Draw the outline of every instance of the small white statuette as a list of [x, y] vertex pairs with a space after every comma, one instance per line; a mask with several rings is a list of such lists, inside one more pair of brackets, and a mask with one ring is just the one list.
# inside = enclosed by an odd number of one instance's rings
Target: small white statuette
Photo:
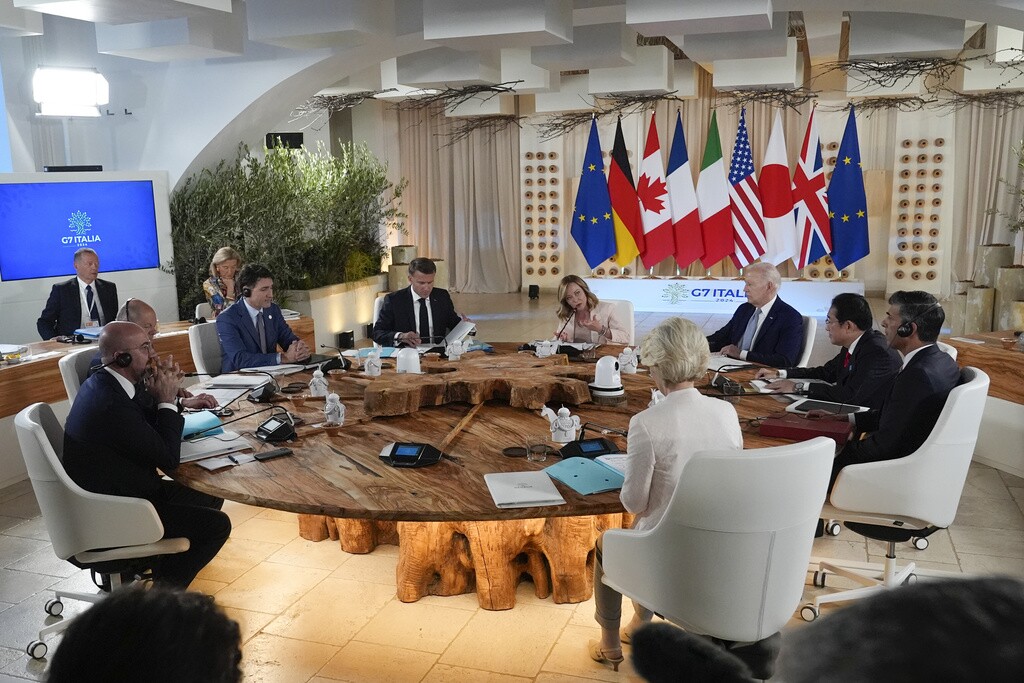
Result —
[[557, 352], [558, 348], [558, 341], [543, 340], [535, 342], [535, 355], [539, 358], [545, 358]]
[[558, 410], [557, 415], [549, 408], [545, 407], [542, 411], [542, 415], [549, 420], [552, 437], [552, 441], [559, 443], [568, 443], [575, 440], [576, 436], [581, 424], [580, 418], [574, 415], [570, 415], [570, 411], [564, 406]]
[[369, 376], [376, 377], [381, 375], [381, 362], [379, 349], [375, 349], [369, 353], [364, 363], [364, 373]]
[[633, 348], [628, 346], [619, 354], [618, 359], [620, 367], [620, 372], [628, 374], [634, 374], [637, 372], [638, 364], [638, 356]]
[[318, 369], [313, 371], [313, 376], [309, 383], [309, 391], [311, 397], [325, 397], [328, 393], [328, 385], [327, 381], [324, 377], [322, 370]]
[[339, 397], [335, 392], [327, 395], [324, 409], [324, 413], [327, 425], [344, 425], [345, 407], [340, 401]]
[[461, 341], [453, 341], [446, 346], [445, 352], [449, 361], [456, 361], [460, 360], [461, 356], [464, 352], [464, 348]]

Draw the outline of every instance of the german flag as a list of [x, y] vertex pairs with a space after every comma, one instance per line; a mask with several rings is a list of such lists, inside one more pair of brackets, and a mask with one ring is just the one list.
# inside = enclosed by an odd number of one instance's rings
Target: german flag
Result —
[[637, 257], [643, 248], [644, 242], [641, 210], [630, 168], [623, 136], [620, 117], [617, 125], [609, 168], [608, 184], [613, 216], [616, 247], [615, 262], [621, 267], [630, 265]]

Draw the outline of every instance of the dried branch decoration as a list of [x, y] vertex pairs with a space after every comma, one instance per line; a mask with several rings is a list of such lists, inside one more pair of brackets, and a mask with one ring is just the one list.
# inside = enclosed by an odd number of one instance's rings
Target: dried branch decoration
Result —
[[478, 99], [484, 102], [503, 94], [515, 94], [515, 86], [523, 81], [517, 80], [491, 85], [476, 84], [457, 87], [450, 87], [398, 102], [393, 106], [398, 109], [409, 110], [420, 110], [429, 108], [439, 104], [446, 108], [453, 108], [465, 103], [472, 99]]
[[966, 93], [950, 90], [943, 90], [945, 96], [941, 101], [943, 108], [949, 108], [955, 111], [974, 106], [983, 109], [1018, 108], [1024, 105], [1024, 91], [1016, 90], [1000, 90], [972, 93]]
[[539, 140], [545, 141], [566, 135], [578, 127], [587, 124], [594, 118], [604, 114], [595, 111], [571, 111], [547, 117], [544, 121], [536, 125], [538, 132]]
[[314, 117], [312, 121], [304, 126], [304, 129], [312, 126], [322, 119], [329, 120], [330, 116], [337, 112], [360, 105], [367, 99], [386, 92], [393, 92], [394, 88], [380, 91], [362, 91], [341, 95], [316, 95], [291, 111], [292, 121], [306, 117]]
[[842, 104], [838, 106], [821, 105], [822, 111], [847, 111], [851, 105], [855, 105], [859, 113], [869, 116], [872, 112], [877, 111], [894, 109], [905, 112], [921, 111], [928, 107], [934, 107], [939, 100], [933, 99], [927, 99], [915, 96], [916, 97], [882, 97], [860, 98], [853, 102]]
[[787, 107], [797, 112], [799, 107], [818, 97], [818, 93], [804, 88], [794, 88], [792, 89], [759, 89], [720, 91], [717, 97], [727, 99], [726, 105], [734, 109], [743, 107], [753, 103], [763, 104], [777, 108]]
[[961, 59], [931, 58], [918, 58], [914, 59], [897, 59], [885, 61], [873, 60], [852, 60], [838, 61], [825, 66], [819, 77], [840, 70], [860, 85], [847, 90], [855, 92], [874, 87], [881, 88], [888, 88], [896, 86], [903, 80], [921, 77], [931, 77], [939, 83], [946, 83], [952, 76], [957, 68], [969, 60]]
[[520, 122], [523, 117], [512, 115], [494, 115], [490, 116], [484, 116], [462, 117], [453, 119], [449, 132], [440, 134], [449, 138], [443, 146], [448, 147], [468, 138], [474, 131], [483, 130], [489, 131], [492, 135], [513, 125], [521, 128]]

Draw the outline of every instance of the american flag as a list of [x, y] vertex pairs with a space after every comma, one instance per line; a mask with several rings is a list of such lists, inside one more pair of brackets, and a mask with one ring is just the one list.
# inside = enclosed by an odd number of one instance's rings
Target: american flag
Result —
[[793, 195], [796, 213], [796, 225], [799, 242], [798, 253], [792, 258], [797, 268], [802, 268], [831, 252], [832, 245], [828, 206], [819, 135], [815, 117], [815, 109], [812, 109], [793, 180]]
[[744, 108], [741, 112], [736, 140], [731, 161], [729, 177], [731, 210], [735, 247], [732, 259], [737, 268], [745, 267], [764, 254], [766, 247], [765, 231], [761, 200], [756, 180], [746, 124]]

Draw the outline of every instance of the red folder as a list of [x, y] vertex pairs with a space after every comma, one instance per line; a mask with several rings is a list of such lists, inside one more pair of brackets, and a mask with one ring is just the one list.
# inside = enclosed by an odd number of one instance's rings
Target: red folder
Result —
[[782, 417], [765, 419], [760, 422], [759, 433], [764, 436], [778, 437], [798, 441], [804, 441], [819, 436], [824, 436], [834, 439], [839, 447], [843, 446], [848, 439], [851, 432], [851, 425], [846, 421], [811, 419], [795, 414], [788, 414]]

